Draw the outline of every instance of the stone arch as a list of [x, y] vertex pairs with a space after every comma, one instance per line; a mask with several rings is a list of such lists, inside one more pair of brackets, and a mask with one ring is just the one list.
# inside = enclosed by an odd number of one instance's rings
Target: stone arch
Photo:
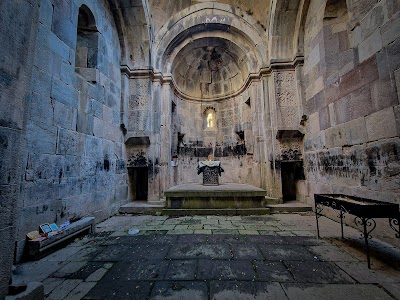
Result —
[[155, 37], [155, 45], [153, 53], [158, 58], [154, 60], [154, 68], [158, 70], [167, 71], [162, 69], [164, 62], [168, 60], [168, 56], [171, 55], [172, 50], [181, 44], [192, 40], [194, 35], [200, 32], [212, 31], [214, 35], [223, 32], [233, 32], [236, 38], [240, 40], [240, 43], [244, 43], [248, 45], [253, 45], [251, 51], [257, 56], [260, 66], [266, 65], [267, 51], [267, 44], [264, 37], [265, 33], [260, 25], [255, 19], [248, 15], [241, 14], [239, 10], [228, 5], [216, 3], [200, 3], [192, 6], [181, 11], [170, 19], [159, 31]]

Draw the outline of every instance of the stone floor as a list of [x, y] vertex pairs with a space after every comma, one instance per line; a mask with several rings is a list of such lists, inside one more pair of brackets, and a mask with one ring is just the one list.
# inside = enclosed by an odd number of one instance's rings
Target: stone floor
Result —
[[228, 300], [241, 299], [308, 299], [363, 299], [400, 299], [400, 250], [378, 240], [371, 240], [372, 254], [372, 270], [368, 269], [362, 240], [358, 231], [345, 226], [345, 239], [341, 241], [339, 224], [324, 218], [320, 218], [321, 240], [315, 237], [315, 217], [310, 213], [238, 217], [198, 216], [174, 218], [161, 216], [116, 216], [97, 225], [97, 234], [78, 239], [68, 246], [38, 261], [21, 264], [15, 269], [13, 279], [14, 284], [33, 281], [43, 281], [47, 299], [224, 299]]

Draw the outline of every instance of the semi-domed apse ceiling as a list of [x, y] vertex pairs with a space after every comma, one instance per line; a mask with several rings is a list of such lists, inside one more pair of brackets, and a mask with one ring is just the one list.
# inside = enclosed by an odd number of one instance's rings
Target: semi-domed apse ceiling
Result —
[[176, 56], [173, 62], [172, 74], [175, 82], [176, 87], [180, 93], [190, 98], [197, 99], [211, 100], [224, 98], [234, 94], [240, 90], [244, 85], [249, 73], [249, 68], [246, 57], [246, 53], [234, 43], [225, 39], [208, 37], [193, 41], [182, 48]]

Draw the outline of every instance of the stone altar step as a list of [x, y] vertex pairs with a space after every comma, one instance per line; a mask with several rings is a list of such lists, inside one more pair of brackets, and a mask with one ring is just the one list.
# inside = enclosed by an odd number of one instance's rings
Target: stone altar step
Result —
[[261, 215], [270, 214], [270, 208], [250, 208], [248, 209], [162, 209], [162, 215], [171, 216], [184, 216], [205, 215], [219, 215], [236, 216]]
[[304, 212], [308, 212], [312, 211], [312, 207], [304, 203], [302, 203], [298, 201], [291, 201], [281, 204], [267, 204], [266, 207], [270, 209], [271, 213], [293, 213]]
[[162, 210], [165, 206], [165, 202], [161, 201], [158, 201], [155, 203], [143, 201], [133, 201], [135, 202], [131, 202], [124, 205], [119, 208], [119, 213], [122, 214], [154, 214], [162, 211]]
[[193, 209], [199, 210], [208, 209], [214, 210], [219, 209], [265, 209], [268, 198], [265, 190], [250, 185], [242, 184], [227, 183], [216, 186], [203, 186], [202, 184], [190, 183], [172, 187], [164, 192], [166, 199], [166, 208], [171, 209], [184, 209], [188, 210]]

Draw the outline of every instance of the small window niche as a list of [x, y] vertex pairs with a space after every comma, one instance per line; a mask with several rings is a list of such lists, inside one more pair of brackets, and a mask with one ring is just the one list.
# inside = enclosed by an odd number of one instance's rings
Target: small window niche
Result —
[[212, 107], [207, 107], [205, 111], [204, 112], [204, 124], [205, 124], [204, 128], [207, 130], [216, 130], [216, 112], [214, 108]]
[[95, 20], [94, 16], [90, 10], [86, 5], [82, 5], [79, 9], [77, 32], [77, 41], [75, 55], [75, 71], [85, 78], [87, 81], [96, 82], [98, 73], [96, 69], [98, 62], [98, 47], [99, 33], [97, 29]]

